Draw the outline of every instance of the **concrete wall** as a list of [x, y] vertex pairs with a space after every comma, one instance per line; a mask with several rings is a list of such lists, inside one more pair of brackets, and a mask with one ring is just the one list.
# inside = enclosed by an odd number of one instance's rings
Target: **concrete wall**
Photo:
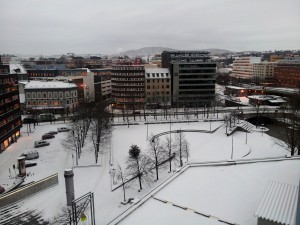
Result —
[[24, 199], [39, 192], [58, 184], [58, 174], [55, 174], [48, 177], [24, 187], [0, 196], [0, 208], [19, 201]]

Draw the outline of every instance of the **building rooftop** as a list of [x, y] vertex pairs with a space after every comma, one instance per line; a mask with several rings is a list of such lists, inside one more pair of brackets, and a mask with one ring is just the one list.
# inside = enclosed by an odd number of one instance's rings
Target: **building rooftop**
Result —
[[146, 79], [157, 79], [170, 78], [170, 74], [169, 69], [165, 68], [148, 68], [146, 69], [145, 70], [145, 75]]
[[25, 89], [50, 89], [67, 88], [73, 88], [78, 87], [75, 84], [71, 83], [55, 81], [30, 81], [27, 85], [26, 83]]
[[297, 200], [299, 189], [298, 185], [289, 184], [276, 181], [269, 181], [269, 182], [262, 199], [257, 210], [255, 214], [257, 217], [278, 223], [288, 225], [293, 225], [295, 224], [297, 208]]
[[12, 74], [26, 74], [27, 72], [24, 67], [20, 64], [9, 64], [10, 72]]

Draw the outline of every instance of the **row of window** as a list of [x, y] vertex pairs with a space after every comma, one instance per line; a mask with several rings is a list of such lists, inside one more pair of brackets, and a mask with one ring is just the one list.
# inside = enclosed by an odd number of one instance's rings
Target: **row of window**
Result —
[[112, 73], [112, 77], [115, 76], [119, 76], [123, 75], [126, 76], [124, 75], [128, 76], [126, 75], [135, 76], [142, 76], [145, 74], [143, 73], [136, 73], [138, 72], [134, 73], [132, 72], [130, 73]]
[[147, 92], [147, 96], [151, 96], [150, 95], [154, 96], [158, 95], [156, 96], [164, 95], [168, 95], [171, 93], [169, 91], [163, 92], [164, 91], [160, 92], [158, 91], [156, 92]]
[[40, 98], [49, 99], [53, 98], [55, 99], [59, 97], [61, 99], [65, 97], [66, 98], [70, 98], [77, 97], [77, 92], [75, 89], [74, 91], [56, 92], [27, 92], [26, 95], [26, 99], [42, 99]]
[[126, 78], [112, 77], [111, 81], [112, 80], [113, 81], [117, 80], [118, 81], [144, 81], [144, 78]]
[[[53, 107], [58, 106], [64, 106], [64, 101], [60, 100], [61, 101], [56, 100], [54, 101], [50, 100], [46, 101], [48, 100], [41, 101], [43, 100], [33, 101], [27, 100], [27, 106], [55, 106]], [[75, 103], [77, 103], [77, 99], [69, 99], [71, 100], [66, 100], [65, 103], [67, 105]]]
[[169, 79], [152, 79], [154, 80], [147, 79], [147, 83], [148, 83], [152, 82], [150, 81], [160, 83], [160, 81], [163, 82], [169, 82]]
[[[168, 89], [171, 87], [169, 85], [163, 86], [165, 85], [161, 85], [160, 88], [163, 89], [166, 87]], [[159, 86], [157, 86], [153, 85], [152, 88], [153, 89], [157, 89], [155, 87], [159, 88]], [[150, 89], [150, 85], [147, 85], [147, 89]]]
[[15, 82], [16, 80], [16, 79], [12, 77], [7, 77], [9, 78], [4, 78], [0, 79], [0, 84], [3, 84], [11, 82]]
[[[164, 77], [164, 74], [167, 78], [169, 75], [169, 73], [151, 73], [153, 79], [155, 77], [159, 78], [161, 74], [162, 77]], [[145, 74], [148, 75], [146, 76], [150, 78], [150, 73]]]

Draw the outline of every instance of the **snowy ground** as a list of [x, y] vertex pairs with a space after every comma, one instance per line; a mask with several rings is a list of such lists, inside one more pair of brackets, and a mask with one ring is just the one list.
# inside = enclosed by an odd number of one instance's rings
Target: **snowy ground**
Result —
[[[106, 224], [130, 206], [119, 204], [123, 199], [123, 194], [121, 188], [111, 193], [110, 160], [114, 167], [118, 163], [123, 165], [128, 155], [129, 147], [133, 144], [140, 146], [143, 151], [147, 150], [150, 137], [161, 132], [170, 131], [170, 124], [151, 124], [147, 125], [113, 126], [111, 142], [102, 148], [103, 153], [100, 162], [95, 166], [91, 140], [87, 141], [78, 167], [74, 167], [75, 195], [76, 199], [89, 191], [94, 192], [95, 200], [96, 224]], [[39, 140], [44, 133], [54, 130], [61, 126], [65, 126], [69, 124], [50, 124], [46, 123], [36, 127], [35, 131], [27, 136], [25, 125], [22, 129], [22, 137], [13, 145], [0, 155], [0, 185], [9, 185], [13, 179], [9, 178], [9, 167], [13, 173], [12, 165], [17, 163], [17, 158], [23, 153], [35, 150], [39, 152], [40, 158], [35, 160], [39, 165], [26, 169], [31, 175], [26, 178], [26, 183], [44, 178], [54, 173], [59, 173], [59, 184], [19, 203], [21, 210], [36, 209], [43, 212], [45, 219], [50, 219], [58, 213], [66, 205], [65, 188], [63, 173], [65, 168], [73, 167], [72, 152], [64, 149], [61, 143], [67, 134], [59, 132], [54, 139], [50, 140], [50, 146], [34, 149], [33, 147], [34, 141]], [[171, 130], [187, 129], [212, 130], [221, 127], [212, 134], [204, 133], [184, 133], [191, 146], [191, 155], [190, 162], [230, 160], [233, 148], [233, 159], [246, 158], [257, 158], [262, 157], [283, 156], [288, 153], [279, 146], [274, 144], [274, 138], [259, 132], [255, 132], [247, 134], [247, 145], [245, 132], [236, 132], [233, 137], [225, 135], [225, 128], [221, 122], [191, 122], [187, 123], [172, 123]], [[214, 168], [195, 168], [185, 174], [200, 172], [199, 177], [195, 182], [206, 179], [210, 186], [204, 187], [203, 192], [196, 190], [202, 195], [206, 195], [212, 185], [223, 186], [222, 173]], [[163, 173], [160, 180], [150, 186], [144, 185], [143, 191], [138, 192], [138, 184], [134, 180], [132, 186], [127, 192], [127, 197], [140, 198], [161, 183], [166, 178], [173, 174]], [[237, 170], [231, 167], [224, 179], [232, 175], [241, 177], [242, 170]], [[258, 173], [258, 168], [254, 165], [245, 166], [246, 172], [252, 168]], [[261, 174], [261, 180], [268, 180], [267, 172]], [[167, 197], [175, 201], [172, 196], [166, 196], [161, 193], [162, 198]], [[239, 189], [240, 183], [235, 183], [235, 188]], [[204, 224], [216, 224], [213, 220]], [[174, 186], [175, 195], [179, 184]], [[215, 204], [216, 199], [212, 199], [211, 206]], [[195, 187], [202, 184], [195, 183], [191, 185]], [[195, 188], [189, 192], [195, 192]], [[151, 204], [152, 200], [146, 203]], [[163, 135], [160, 140], [164, 140]], [[157, 205], [156, 201], [152, 205]], [[170, 208], [169, 212], [174, 211]], [[188, 177], [183, 179], [192, 179]]]

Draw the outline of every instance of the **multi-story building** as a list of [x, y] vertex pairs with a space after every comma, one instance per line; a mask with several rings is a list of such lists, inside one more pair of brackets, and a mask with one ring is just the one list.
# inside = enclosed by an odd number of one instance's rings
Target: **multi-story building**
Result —
[[10, 65], [0, 65], [0, 151], [5, 150], [11, 143], [15, 142], [20, 135], [20, 129], [22, 125], [21, 120], [21, 116], [19, 96], [17, 75], [16, 73], [12, 74], [10, 72]]
[[145, 102], [145, 70], [143, 66], [139, 65], [117, 65], [112, 67], [111, 81], [112, 87], [112, 98], [113, 106], [119, 108], [123, 108], [123, 107], [127, 108], [136, 109], [142, 108]]
[[31, 69], [27, 70], [28, 74], [28, 78], [31, 80], [48, 80], [65, 81], [71, 81], [77, 85], [78, 89], [78, 99], [79, 103], [87, 102], [91, 102], [95, 100], [94, 81], [94, 73], [90, 71], [90, 70], [86, 68], [68, 69], [48, 69], [45, 65], [44, 68], [36, 69]]
[[262, 62], [260, 63], [254, 63], [253, 66], [253, 78], [252, 80], [256, 83], [262, 85], [260, 84], [271, 86], [269, 85], [273, 84], [274, 72], [274, 68], [276, 64], [275, 62]]
[[110, 68], [106, 68], [108, 69], [91, 69], [91, 70], [94, 74], [94, 80], [95, 98], [95, 102], [103, 101], [107, 101], [111, 99], [111, 73], [112, 69]]
[[78, 105], [78, 97], [77, 86], [73, 83], [64, 82], [58, 81], [31, 81], [26, 84], [25, 89], [26, 109], [28, 111], [37, 112], [50, 112], [56, 114], [60, 114], [70, 112], [74, 110]]
[[245, 57], [241, 57], [234, 60], [233, 65], [233, 70], [231, 76], [236, 79], [238, 79], [240, 83], [250, 83], [252, 82], [253, 74], [253, 64], [256, 63], [260, 63], [261, 61], [261, 57], [254, 57], [249, 56]]
[[271, 56], [270, 54], [270, 58], [269, 61], [272, 62], [276, 62], [284, 59], [284, 55], [282, 55], [272, 54]]
[[171, 103], [171, 75], [168, 68], [146, 68], [145, 71], [145, 79], [146, 97], [147, 103], [169, 104]]
[[190, 106], [195, 104], [204, 106], [205, 105], [211, 105], [211, 104], [215, 97], [216, 64], [216, 63], [212, 61], [209, 55], [209, 52], [203, 51], [164, 51], [162, 54], [162, 67], [170, 69], [171, 76], [172, 94], [172, 103], [181, 105]]
[[285, 58], [283, 61], [278, 62], [277, 66], [274, 69], [274, 78], [275, 86], [279, 87], [296, 88], [300, 88], [300, 58], [299, 56], [293, 57], [290, 56]]

